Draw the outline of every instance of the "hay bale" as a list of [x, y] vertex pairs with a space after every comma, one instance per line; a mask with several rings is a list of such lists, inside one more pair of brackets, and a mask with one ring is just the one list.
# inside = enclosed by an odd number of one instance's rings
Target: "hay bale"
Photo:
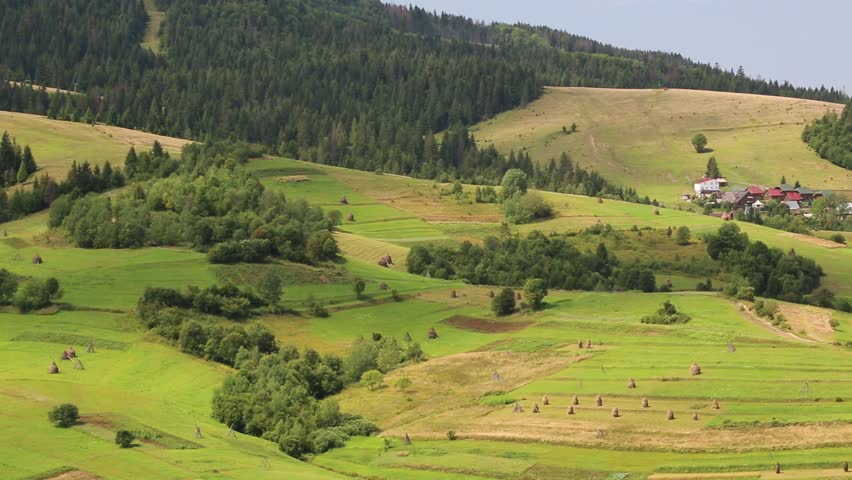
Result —
[[780, 474], [781, 472], [781, 468], [780, 463], [776, 463], [775, 468], [775, 472], [776, 474]]
[[408, 434], [406, 433], [405, 432], [403, 439], [403, 444], [406, 445], [411, 445], [411, 440]]
[[457, 298], [457, 293], [455, 289], [454, 288], [451, 292], [451, 298]]
[[603, 406], [603, 400], [601, 396], [602, 395], [596, 395], [595, 404], [599, 407]]
[[490, 299], [491, 298], [494, 298], [495, 295], [493, 290], [490, 290], [488, 295]]
[[406, 332], [404, 337], [404, 341], [407, 343], [411, 343], [412, 341], [412, 337], [411, 337], [409, 332]]
[[74, 369], [80, 370], [84, 370], [85, 369], [80, 359], [77, 359], [74, 366]]
[[588, 348], [592, 348], [592, 343], [590, 339], [588, 340], [587, 341], [587, 346]]
[[194, 433], [194, 437], [199, 439], [202, 438], [202, 434], [201, 431], [200, 426], [197, 425]]
[[385, 282], [381, 282], [383, 283], [380, 283], [379, 288], [380, 290], [385, 291], [389, 289], [389, 287]]
[[728, 345], [728, 350], [731, 354], [732, 353], [736, 352], [736, 349], [734, 345], [731, 340], [729, 340]]
[[532, 408], [532, 412], [533, 414], [537, 414], [540, 413], [540, 409], [537, 403], [534, 403]]
[[580, 349], [584, 348], [584, 344], [582, 340], [579, 340], [578, 343], [578, 348], [580, 348]]
[[660, 215], [660, 212], [658, 208], [655, 208], [654, 211], [654, 215]]
[[43, 260], [41, 256], [37, 254], [32, 257], [32, 264], [34, 264], [38, 265], [43, 263]]
[[522, 413], [523, 411], [523, 410], [519, 402], [516, 401], [513, 407], [513, 413]]
[[603, 198], [602, 197], [598, 197], [597, 199], [597, 203], [600, 204], [604, 203], [603, 202]]
[[330, 283], [330, 279], [328, 276], [324, 275], [320, 275], [319, 278], [320, 283], [323, 284], [328, 284]]
[[67, 351], [63, 351], [61, 355], [61, 360], [70, 360], [70, 356], [69, 356]]
[[519, 291], [516, 295], [516, 299], [519, 300], [523, 299], [522, 298], [522, 296], [520, 292]]
[[690, 375], [694, 376], [702, 374], [700, 366], [696, 363], [694, 361], [690, 367]]
[[573, 405], [570, 405], [567, 411], [568, 416], [569, 415], [573, 415], [575, 414], [575, 410]]
[[389, 266], [386, 261], [384, 257], [383, 257], [378, 261], [378, 265], [382, 267], [389, 268]]
[[721, 408], [720, 407], [718, 401], [715, 399], [713, 399], [712, 402], [712, 409], [713, 409], [717, 410]]
[[353, 222], [355, 221], [355, 217], [353, 213], [349, 213], [347, 216], [347, 221]]
[[74, 358], [77, 356], [76, 353], [75, 349], [73, 347], [69, 346], [67, 350], [66, 348], [65, 354], [66, 352], [69, 358]]
[[430, 340], [434, 340], [439, 338], [439, 337], [434, 327], [430, 327], [430, 329], [427, 335], [427, 338]]
[[87, 347], [87, 353], [95, 353], [94, 344], [91, 342], [90, 341]]
[[613, 408], [611, 413], [612, 417], [616, 418], [620, 417], [620, 413], [618, 409], [619, 408]]
[[634, 389], [636, 388], [636, 384], [634, 379], [632, 377], [628, 379], [627, 388], [630, 389]]
[[59, 369], [55, 362], [52, 362], [50, 366], [49, 365], [48, 373], [51, 374], [57, 374], [59, 373]]
[[345, 195], [341, 197], [340, 202], [340, 203], [345, 205], [349, 203], [347, 198]]
[[692, 418], [694, 421], [698, 421], [699, 420], [699, 416], [698, 412], [694, 412], [692, 416]]
[[542, 404], [543, 406], [547, 406], [550, 405], [549, 397], [545, 394], [542, 399]]
[[845, 461], [843, 467], [843, 471], [848, 473], [849, 471], [849, 465], [848, 461]]
[[667, 420], [675, 420], [675, 418], [676, 418], [674, 413], [672, 410], [668, 410], [666, 416]]
[[644, 408], [648, 408], [650, 407], [648, 399], [645, 397], [642, 398], [641, 407]]

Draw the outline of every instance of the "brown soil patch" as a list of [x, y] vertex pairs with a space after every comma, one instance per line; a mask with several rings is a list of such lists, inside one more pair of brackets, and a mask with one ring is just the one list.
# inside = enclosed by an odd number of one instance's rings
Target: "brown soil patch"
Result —
[[47, 478], [46, 480], [98, 480], [102, 477], [99, 477], [90, 473], [79, 470], [72, 470], [58, 475]]
[[420, 215], [420, 218], [430, 223], [440, 224], [451, 223], [474, 223], [489, 224], [498, 223], [502, 220], [500, 215]]
[[822, 308], [810, 306], [779, 303], [779, 310], [794, 332], [803, 332], [808, 337], [826, 343], [831, 343], [834, 339], [834, 331], [830, 324], [832, 317], [831, 311]]
[[825, 248], [833, 249], [840, 248], [847, 248], [847, 245], [838, 243], [825, 239], [809, 235], [788, 232], [779, 235], [781, 236], [791, 238], [807, 243]]
[[280, 176], [275, 178], [275, 181], [279, 183], [290, 183], [309, 182], [310, 178], [306, 176], [302, 175], [291, 175], [287, 176]]
[[110, 430], [114, 429], [115, 425], [113, 421], [104, 414], [91, 414], [89, 415], [84, 415], [80, 416], [80, 419], [84, 424], [91, 425]]
[[518, 331], [530, 326], [533, 322], [526, 322], [498, 321], [487, 319], [478, 318], [461, 315], [455, 315], [441, 321], [457, 328], [485, 333], [501, 333]]
[[743, 303], [738, 303], [737, 305], [739, 313], [753, 323], [781, 336], [807, 343], [818, 343], [811, 339], [801, 337], [791, 332], [779, 328], [773, 325], [753, 312], [751, 310], [748, 306]]

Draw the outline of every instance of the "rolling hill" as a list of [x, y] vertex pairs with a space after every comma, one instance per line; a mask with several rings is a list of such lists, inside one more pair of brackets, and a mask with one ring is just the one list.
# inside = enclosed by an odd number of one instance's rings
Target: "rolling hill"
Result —
[[[762, 184], [775, 186], [783, 174], [790, 183], [797, 180], [812, 189], [852, 190], [852, 173], [820, 158], [801, 141], [800, 135], [806, 124], [830, 111], [841, 112], [843, 105], [817, 101], [756, 95], [673, 89], [645, 90], [547, 87], [541, 98], [525, 107], [502, 113], [471, 128], [481, 146], [493, 145], [503, 152], [526, 150], [539, 163], [567, 152], [579, 165], [596, 170], [615, 183], [635, 187], [639, 193], [668, 203], [676, 201], [682, 193], [691, 191], [693, 180], [701, 178], [708, 158], [716, 156], [723, 174], [734, 185]], [[697, 154], [691, 145], [693, 134], [703, 132], [708, 138], [710, 152]], [[573, 134], [563, 134], [562, 127], [569, 127], [575, 122], [579, 130]]]

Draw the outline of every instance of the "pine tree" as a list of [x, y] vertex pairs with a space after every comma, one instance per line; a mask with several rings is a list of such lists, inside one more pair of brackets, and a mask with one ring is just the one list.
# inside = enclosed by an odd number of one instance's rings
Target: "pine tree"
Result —
[[24, 183], [27, 179], [28, 178], [28, 174], [25, 163], [22, 161], [20, 164], [17, 175], [17, 183], [20, 184]]

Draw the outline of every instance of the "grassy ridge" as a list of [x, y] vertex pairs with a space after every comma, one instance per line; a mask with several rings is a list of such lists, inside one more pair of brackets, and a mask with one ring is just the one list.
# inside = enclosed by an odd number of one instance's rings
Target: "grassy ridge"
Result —
[[[691, 191], [693, 181], [702, 176], [708, 158], [713, 154], [718, 159], [722, 172], [732, 184], [777, 184], [782, 175], [815, 189], [852, 190], [852, 173], [821, 159], [800, 140], [804, 125], [830, 111], [840, 111], [843, 106], [839, 104], [768, 96], [685, 90], [641, 90], [574, 88], [547, 88], [542, 98], [525, 107], [503, 113], [472, 128], [481, 146], [493, 145], [503, 152], [526, 150], [537, 161], [546, 161], [566, 151], [582, 166], [596, 170], [613, 182], [634, 187], [641, 193], [668, 203], [674, 203], [682, 193]], [[689, 141], [697, 131], [707, 135], [712, 152], [696, 154]], [[574, 123], [579, 127], [576, 133], [566, 136], [561, 129]]]

